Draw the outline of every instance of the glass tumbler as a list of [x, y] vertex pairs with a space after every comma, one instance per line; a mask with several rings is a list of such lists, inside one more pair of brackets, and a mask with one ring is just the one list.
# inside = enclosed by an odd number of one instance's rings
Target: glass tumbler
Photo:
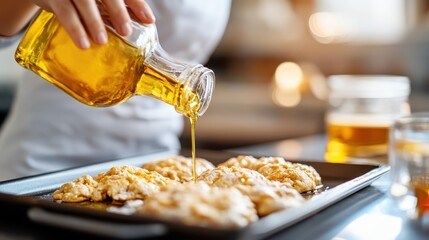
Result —
[[391, 129], [390, 135], [389, 162], [391, 169], [390, 173], [391, 177], [390, 194], [399, 209], [413, 212], [421, 216], [426, 213], [429, 214], [429, 113], [415, 113], [408, 116], [404, 116], [397, 119]]

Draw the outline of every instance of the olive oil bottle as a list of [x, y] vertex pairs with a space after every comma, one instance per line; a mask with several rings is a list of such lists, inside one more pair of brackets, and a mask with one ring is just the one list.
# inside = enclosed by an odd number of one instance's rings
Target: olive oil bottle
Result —
[[132, 21], [133, 30], [131, 35], [125, 38], [118, 35], [113, 29], [108, 26], [108, 43], [103, 45], [92, 43], [89, 49], [78, 49], [53, 14], [42, 10], [28, 28], [15, 53], [15, 59], [22, 66], [32, 71], [84, 104], [96, 107], [106, 107], [115, 105], [123, 102], [135, 95], [145, 95], [153, 97], [174, 106], [177, 112], [181, 113], [190, 119], [191, 123], [193, 174], [196, 181], [195, 142], [195, 125], [197, 118], [203, 114], [209, 105], [214, 87], [215, 78], [213, 71], [201, 65], [190, 65], [169, 56], [160, 46], [155, 25], [142, 25]]
[[42, 10], [30, 26], [17, 48], [15, 58], [20, 65], [31, 70], [84, 104], [97, 107], [103, 107], [115, 105], [125, 101], [135, 95], [148, 95], [174, 106], [177, 111], [190, 118], [196, 118], [204, 113], [209, 104], [214, 86], [214, 72], [200, 65], [190, 65], [172, 58], [163, 50], [158, 41], [155, 25], [143, 25], [133, 22], [133, 32], [128, 38], [121, 37], [108, 27], [108, 43], [103, 45], [92, 44], [90, 49], [78, 49], [53, 14]]

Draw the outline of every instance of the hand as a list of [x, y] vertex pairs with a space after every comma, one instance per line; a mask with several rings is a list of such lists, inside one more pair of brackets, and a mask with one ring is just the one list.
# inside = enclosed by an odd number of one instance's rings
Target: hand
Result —
[[80, 48], [84, 49], [90, 47], [90, 42], [88, 36], [97, 44], [105, 44], [108, 40], [105, 26], [98, 6], [102, 7], [108, 15], [114, 29], [122, 36], [127, 36], [132, 32], [130, 16], [136, 17], [139, 22], [149, 24], [155, 22], [155, 18], [148, 4], [143, 0], [34, 0], [34, 3], [44, 9], [55, 14], [62, 25], [66, 30], [76, 45]]

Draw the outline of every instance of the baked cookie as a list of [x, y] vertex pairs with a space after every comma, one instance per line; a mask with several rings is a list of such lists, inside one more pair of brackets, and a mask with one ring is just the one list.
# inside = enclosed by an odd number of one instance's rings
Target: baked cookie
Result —
[[219, 188], [210, 186], [204, 182], [198, 182], [196, 183], [190, 182], [169, 187], [165, 190], [156, 194], [147, 197], [143, 205], [137, 212], [141, 214], [151, 216], [156, 216], [162, 219], [181, 222], [188, 225], [218, 228], [232, 228], [243, 227], [258, 219], [256, 212], [250, 199], [235, 188]]
[[265, 177], [261, 174], [256, 171], [250, 169], [239, 167], [234, 166], [230, 167], [223, 166], [219, 166], [215, 168], [204, 172], [196, 179], [199, 181], [203, 181], [207, 183], [211, 186], [222, 187], [231, 187], [237, 185], [247, 185], [251, 186], [260, 185], [266, 186], [267, 185], [271, 185], [271, 181], [270, 181]]
[[160, 191], [162, 188], [172, 184], [177, 184], [177, 182], [163, 176], [156, 172], [134, 166], [122, 166], [120, 167], [113, 167], [108, 171], [104, 173], [101, 173], [94, 177], [94, 180], [98, 182], [97, 187], [95, 187], [91, 198], [92, 201], [102, 201], [108, 198], [108, 197], [115, 201], [123, 202], [123, 201], [139, 199], [144, 199], [148, 196]]
[[53, 199], [58, 201], [67, 202], [81, 202], [90, 200], [92, 196], [94, 189], [98, 184], [90, 175], [85, 175], [73, 181], [64, 184], [58, 189], [53, 193]]
[[251, 169], [257, 171], [263, 175], [268, 179], [272, 181], [276, 181], [289, 184], [299, 192], [305, 192], [313, 190], [319, 185], [322, 184], [321, 178], [318, 172], [311, 166], [303, 164], [290, 162], [281, 157], [262, 157], [257, 159], [252, 156], [241, 155], [236, 157], [228, 159], [229, 160], [219, 165], [228, 167], [235, 166]]
[[320, 185], [322, 184], [322, 180], [320, 175], [316, 170], [315, 168], [309, 165], [297, 163], [293, 163], [292, 166], [300, 170], [305, 172], [307, 175], [308, 176], [315, 182], [316, 186]]
[[260, 157], [254, 164], [252, 169], [257, 171], [262, 167], [268, 164], [292, 164], [292, 163], [285, 160], [284, 158], [280, 157]]
[[287, 162], [284, 158], [280, 157], [262, 157], [258, 159], [252, 156], [246, 155], [240, 155], [236, 157], [234, 157], [229, 159], [223, 163], [222, 163], [218, 166], [225, 166], [230, 167], [234, 166], [239, 167], [246, 168], [254, 170], [258, 170], [261, 167], [267, 164], [276, 163], [280, 163], [285, 164], [291, 162]]
[[321, 177], [313, 167], [306, 165], [295, 163], [294, 164], [288, 163], [283, 164], [279, 163], [275, 164], [268, 164], [258, 169], [259, 174], [260, 173], [268, 179], [272, 181], [276, 181], [289, 184], [300, 193], [315, 190], [317, 186], [321, 184]]
[[[187, 158], [183, 156], [176, 156], [168, 158], [161, 160], [147, 163], [141, 166], [142, 168], [153, 171], [155, 171], [164, 176], [173, 180], [180, 182], [188, 182], [193, 180], [193, 167], [191, 158]], [[213, 169], [215, 166], [210, 162], [204, 159], [200, 158], [196, 158], [196, 170], [197, 176], [203, 172], [208, 169]]]
[[250, 198], [254, 204], [259, 215], [264, 216], [276, 211], [300, 205], [305, 199], [294, 189], [287, 183], [273, 182], [269, 180], [261, 174], [256, 171], [250, 169], [233, 166], [232, 167], [218, 166], [217, 168], [206, 171], [199, 176], [197, 180], [206, 182], [208, 185], [223, 188], [235, 188]]
[[255, 209], [256, 209], [259, 216], [265, 216], [277, 211], [294, 207], [298, 206], [302, 204], [304, 200], [303, 198], [295, 189], [284, 186], [286, 185], [271, 186], [255, 185], [257, 186], [239, 185], [233, 186], [245, 195], [248, 196], [255, 205]]
[[249, 169], [253, 169], [253, 166], [257, 160], [257, 159], [252, 156], [248, 155], [239, 155], [239, 156], [231, 158], [224, 162], [218, 165], [219, 166], [231, 167], [235, 166], [236, 167], [240, 167]]

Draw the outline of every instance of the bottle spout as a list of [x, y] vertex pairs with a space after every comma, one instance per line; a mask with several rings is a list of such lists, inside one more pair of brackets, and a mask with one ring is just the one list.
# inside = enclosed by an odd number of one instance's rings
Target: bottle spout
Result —
[[210, 103], [213, 94], [215, 82], [215, 75], [213, 71], [201, 65], [197, 65], [188, 71], [182, 73], [179, 78], [183, 79], [184, 85], [184, 89], [180, 102], [182, 103], [175, 107], [177, 111], [182, 113], [186, 116], [191, 118], [195, 118], [199, 117], [203, 115], [207, 109]]

